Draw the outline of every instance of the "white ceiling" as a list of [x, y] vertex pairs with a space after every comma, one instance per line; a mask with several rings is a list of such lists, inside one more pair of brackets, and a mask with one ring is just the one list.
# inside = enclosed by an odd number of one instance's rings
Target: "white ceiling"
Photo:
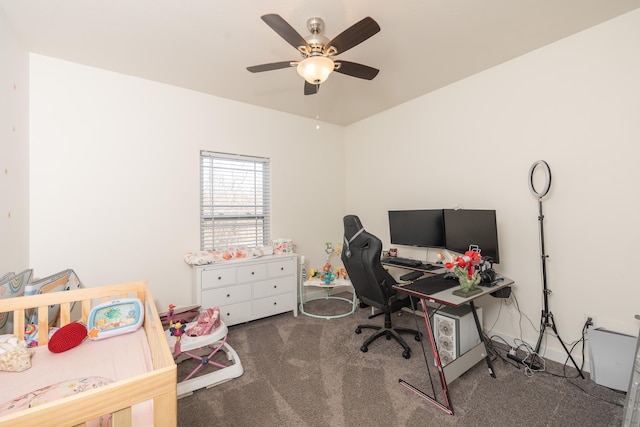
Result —
[[[120, 0], [98, 1], [76, 0], [0, 0], [0, 7], [20, 43], [29, 51], [130, 75], [166, 83], [230, 99], [341, 125], [348, 125], [498, 64], [640, 7], [640, 0], [396, 0], [270, 0], [217, 0]], [[330, 39], [366, 16], [374, 18], [382, 28], [379, 33], [336, 58], [380, 68], [378, 76], [370, 82], [334, 72], [321, 86], [318, 95], [303, 96], [303, 81], [294, 68], [252, 74], [245, 69], [251, 65], [300, 59], [300, 54], [259, 18], [266, 13], [278, 13], [303, 36], [307, 35], [306, 20], [317, 15], [325, 21], [325, 35]]]

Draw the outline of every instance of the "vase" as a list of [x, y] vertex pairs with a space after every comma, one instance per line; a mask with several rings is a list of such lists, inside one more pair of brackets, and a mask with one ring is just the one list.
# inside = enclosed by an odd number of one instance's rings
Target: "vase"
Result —
[[481, 279], [479, 274], [474, 274], [470, 279], [467, 274], [458, 276], [460, 287], [460, 289], [453, 291], [453, 295], [464, 297], [468, 297], [482, 292], [482, 290], [477, 286]]

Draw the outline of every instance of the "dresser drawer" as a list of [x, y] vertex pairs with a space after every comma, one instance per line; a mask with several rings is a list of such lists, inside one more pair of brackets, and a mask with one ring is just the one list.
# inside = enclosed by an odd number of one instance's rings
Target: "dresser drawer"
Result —
[[281, 294], [253, 300], [253, 318], [261, 318], [293, 310], [294, 306], [294, 292], [288, 292], [290, 293]]
[[245, 301], [245, 302], [223, 306], [219, 307], [222, 321], [228, 326], [249, 321], [252, 320], [252, 301]]
[[295, 281], [290, 277], [284, 277], [264, 281], [253, 284], [253, 298], [261, 298], [295, 291]]
[[268, 264], [268, 277], [272, 278], [277, 277], [291, 275], [295, 275], [297, 266], [295, 260], [287, 259], [289, 260], [276, 261]]
[[298, 305], [297, 300], [297, 279], [298, 257], [294, 254], [287, 255], [268, 255], [258, 258], [237, 259], [232, 261], [194, 267], [193, 280], [193, 299], [204, 309], [215, 307], [219, 307], [221, 311], [221, 317], [227, 325], [242, 323], [293, 310], [293, 316], [297, 316]]
[[266, 279], [267, 277], [267, 265], [263, 263], [257, 264], [245, 266], [241, 266], [237, 267], [237, 278], [239, 283], [248, 282], [253, 282]]
[[223, 306], [251, 300], [251, 284], [245, 284], [243, 285], [239, 285], [221, 288], [216, 288], [203, 291], [201, 304], [203, 309], [204, 309], [216, 306], [220, 307]]
[[202, 289], [208, 289], [217, 287], [226, 286], [236, 283], [236, 268], [217, 268], [215, 269], [205, 269], [201, 272], [202, 276], [201, 277]]

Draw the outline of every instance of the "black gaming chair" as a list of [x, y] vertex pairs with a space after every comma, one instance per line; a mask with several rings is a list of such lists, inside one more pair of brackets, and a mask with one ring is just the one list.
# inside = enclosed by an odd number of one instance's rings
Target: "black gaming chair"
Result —
[[391, 275], [385, 270], [380, 261], [382, 246], [381, 240], [375, 236], [365, 231], [358, 217], [354, 215], [348, 215], [343, 218], [344, 226], [344, 243], [341, 258], [357, 296], [361, 302], [381, 310], [384, 315], [384, 326], [374, 325], [358, 325], [355, 331], [359, 335], [363, 328], [374, 329], [378, 331], [367, 339], [361, 347], [361, 352], [367, 352], [369, 344], [380, 337], [386, 336], [387, 340], [394, 338], [404, 349], [402, 354], [405, 359], [410, 358], [411, 350], [399, 333], [410, 333], [414, 335], [416, 341], [420, 341], [420, 333], [415, 330], [404, 328], [392, 328], [391, 313], [411, 304], [407, 294], [399, 293], [391, 287], [397, 283]]

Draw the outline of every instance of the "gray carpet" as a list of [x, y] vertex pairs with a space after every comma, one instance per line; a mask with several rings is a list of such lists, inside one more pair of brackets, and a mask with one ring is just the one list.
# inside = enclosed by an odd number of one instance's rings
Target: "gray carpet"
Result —
[[[508, 362], [496, 357], [493, 363], [497, 378], [490, 378], [485, 362], [481, 362], [448, 386], [455, 415], [449, 415], [399, 384], [400, 377], [426, 392], [431, 390], [421, 345], [410, 336], [405, 336], [413, 351], [410, 359], [403, 359], [401, 347], [393, 340], [380, 339], [371, 344], [367, 353], [360, 352], [362, 341], [373, 332], [365, 329], [359, 336], [353, 332], [358, 323], [382, 323], [383, 317], [368, 319], [369, 309], [358, 309], [355, 314], [344, 318], [327, 320], [301, 316], [295, 318], [289, 313], [230, 327], [228, 342], [235, 348], [246, 370], [241, 377], [208, 389], [202, 389], [178, 401], [178, 425], [186, 427], [209, 426], [389, 426], [445, 426], [450, 425], [473, 426], [621, 426], [625, 394], [599, 386], [589, 379], [564, 378], [562, 365], [546, 362], [546, 372], [530, 375]], [[306, 305], [309, 312], [325, 313], [337, 309], [341, 302], [320, 300]], [[392, 316], [395, 326], [416, 327], [415, 315]], [[189, 360], [179, 364], [179, 380], [194, 367]], [[575, 377], [577, 372], [567, 367], [567, 376]], [[431, 365], [431, 375], [438, 385], [436, 373]]]

